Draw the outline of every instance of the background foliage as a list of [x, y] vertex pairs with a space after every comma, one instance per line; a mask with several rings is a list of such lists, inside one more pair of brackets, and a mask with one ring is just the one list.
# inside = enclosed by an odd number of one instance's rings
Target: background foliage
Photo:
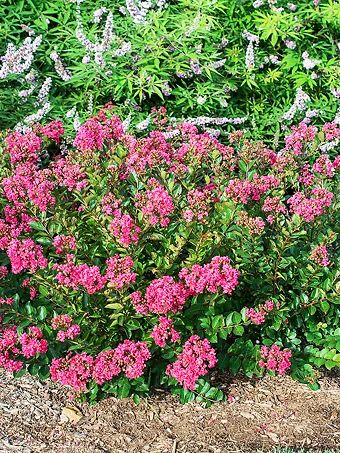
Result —
[[[124, 15], [119, 9], [126, 4], [122, 0], [114, 2], [107, 0], [81, 2], [80, 9], [85, 33], [93, 43], [96, 36], [101, 39], [107, 14], [99, 24], [93, 23], [93, 11], [105, 7], [113, 12], [114, 37], [111, 47], [105, 54], [106, 67], [100, 67], [93, 60], [85, 65], [82, 61], [87, 52], [75, 36], [77, 26], [76, 3], [69, 0], [4, 0], [0, 5], [1, 23], [0, 56], [5, 54], [8, 43], [19, 45], [28, 34], [21, 26], [29, 26], [36, 35], [42, 35], [42, 43], [36, 53], [32, 67], [36, 73], [36, 89], [25, 102], [17, 96], [19, 91], [30, 87], [23, 76], [11, 75], [0, 81], [1, 129], [13, 127], [16, 123], [37, 110], [36, 100], [39, 87], [48, 76], [53, 82], [49, 98], [51, 103], [50, 118], [65, 117], [66, 112], [76, 106], [82, 121], [94, 107], [113, 99], [119, 106], [120, 114], [124, 117], [131, 113], [135, 122], [144, 119], [151, 106], [166, 103], [170, 115], [183, 118], [204, 115], [218, 117], [248, 117], [247, 126], [260, 136], [277, 131], [278, 122], [294, 102], [297, 88], [301, 87], [311, 98], [308, 108], [321, 110], [318, 114], [321, 121], [332, 120], [336, 112], [336, 99], [333, 93], [337, 88], [339, 77], [338, 39], [337, 30], [340, 18], [339, 2], [331, 0], [321, 0], [317, 7], [309, 0], [298, 1], [295, 8], [285, 1], [270, 2], [264, 1], [262, 6], [255, 8], [250, 0], [170, 0], [164, 9], [152, 8], [147, 15], [147, 24], [136, 24], [128, 13]], [[255, 46], [255, 65], [247, 68], [245, 63], [248, 41], [243, 35], [245, 30], [259, 37], [259, 44]], [[56, 50], [73, 77], [65, 82], [57, 74], [50, 56]], [[131, 43], [131, 52], [118, 58], [112, 54], [124, 43]], [[318, 60], [318, 64], [311, 69], [304, 68], [302, 54], [307, 51], [311, 59]], [[199, 63], [198, 75], [192, 74], [192, 65]], [[296, 43], [295, 49], [287, 47], [287, 39]], [[221, 67], [214, 69], [214, 64], [226, 59]], [[190, 72], [186, 79], [180, 75]]]

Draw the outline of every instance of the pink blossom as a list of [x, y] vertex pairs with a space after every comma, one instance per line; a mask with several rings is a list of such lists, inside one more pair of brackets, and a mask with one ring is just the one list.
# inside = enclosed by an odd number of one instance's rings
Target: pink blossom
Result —
[[107, 263], [106, 278], [110, 283], [110, 287], [119, 290], [130, 283], [134, 283], [136, 279], [136, 273], [130, 271], [132, 270], [134, 264], [132, 258], [128, 256], [122, 258], [118, 255], [114, 255], [105, 262]]
[[190, 291], [192, 295], [200, 294], [206, 291], [213, 293], [217, 293], [221, 287], [224, 293], [230, 295], [238, 284], [239, 272], [230, 265], [230, 258], [217, 256], [211, 260], [211, 262], [202, 266], [198, 265], [193, 265], [191, 269], [185, 268], [182, 269], [179, 274], [180, 279], [184, 280], [185, 285]]
[[13, 239], [10, 243], [7, 249], [7, 254], [10, 260], [12, 268], [12, 273], [17, 274], [25, 270], [35, 273], [39, 268], [41, 269], [46, 268], [48, 263], [47, 259], [43, 255], [43, 251], [42, 246], [37, 244], [31, 239], [27, 239], [21, 240]]
[[83, 171], [80, 165], [73, 163], [67, 158], [59, 158], [54, 162], [50, 166], [53, 174], [56, 179], [59, 186], [62, 187], [66, 187], [70, 191], [74, 190], [81, 191], [87, 184], [86, 175]]
[[313, 261], [317, 264], [321, 266], [327, 267], [330, 263], [328, 254], [327, 247], [323, 245], [317, 245], [312, 251], [309, 257], [309, 259]]
[[266, 345], [261, 347], [261, 355], [262, 359], [259, 362], [259, 366], [262, 368], [266, 368], [272, 371], [277, 371], [281, 375], [285, 374], [291, 366], [291, 362], [290, 360], [292, 356], [292, 352], [289, 349], [281, 350], [279, 346], [274, 343], [269, 349]]
[[137, 312], [145, 314], [150, 312], [160, 314], [165, 314], [170, 312], [175, 313], [182, 309], [188, 297], [188, 291], [182, 283], [176, 283], [173, 277], [167, 276], [163, 277], [152, 281], [146, 289], [145, 298], [142, 298], [140, 292], [131, 293], [131, 299]]
[[334, 169], [332, 161], [331, 161], [327, 155], [321, 155], [315, 162], [313, 166], [313, 171], [322, 175], [326, 176], [330, 178], [332, 177], [334, 173]]
[[186, 390], [193, 390], [195, 389], [198, 378], [207, 374], [209, 368], [213, 368], [217, 363], [216, 353], [207, 339], [201, 339], [198, 335], [193, 335], [185, 342], [183, 350], [178, 356], [175, 362], [167, 366], [166, 373], [169, 376], [175, 378]]
[[96, 383], [101, 385], [109, 381], [114, 377], [119, 375], [121, 371], [121, 367], [119, 366], [115, 357], [115, 350], [110, 349], [100, 352], [96, 358], [94, 364], [92, 376]]
[[247, 308], [245, 312], [245, 316], [249, 318], [252, 322], [252, 323], [256, 325], [260, 325], [264, 323], [267, 316], [269, 312], [273, 310], [275, 306], [273, 301], [269, 300], [263, 304], [259, 305], [257, 311], [252, 308]]
[[14, 299], [12, 298], [0, 298], [0, 306], [3, 305], [12, 305], [14, 303]]
[[149, 181], [149, 186], [154, 187], [150, 190], [147, 190], [143, 193], [138, 193], [136, 196], [136, 207], [141, 209], [141, 211], [151, 225], [154, 226], [158, 224], [163, 227], [167, 226], [170, 222], [169, 216], [172, 214], [175, 208], [171, 197], [167, 191], [152, 177]]
[[149, 350], [145, 342], [141, 341], [136, 342], [131, 340], [126, 339], [124, 342], [118, 345], [114, 352], [114, 359], [121, 370], [127, 378], [134, 379], [140, 377], [143, 373], [146, 365], [146, 361], [150, 359], [151, 355]]
[[332, 123], [328, 122], [330, 123], [325, 123], [322, 129], [325, 134], [325, 137], [327, 141], [335, 140], [339, 138], [340, 138], [340, 129], [336, 123]]
[[77, 290], [82, 286], [88, 294], [93, 294], [103, 289], [106, 282], [106, 277], [101, 275], [100, 270], [98, 266], [90, 266], [86, 264], [75, 265], [73, 261], [73, 255], [67, 255], [65, 264], [54, 264], [53, 269], [57, 271], [56, 278], [59, 284]]
[[304, 192], [298, 192], [288, 199], [287, 202], [290, 206], [291, 212], [296, 214], [302, 217], [306, 222], [310, 222], [314, 220], [318, 216], [323, 215], [325, 208], [329, 207], [332, 203], [333, 193], [326, 190], [325, 188], [318, 187], [311, 190], [311, 197], [307, 197]]
[[126, 247], [132, 244], [137, 244], [141, 230], [136, 224], [133, 219], [129, 214], [124, 214], [119, 210], [114, 211], [114, 218], [109, 227], [110, 231], [120, 244]]
[[25, 358], [31, 358], [39, 354], [43, 354], [47, 352], [48, 346], [47, 340], [43, 338], [43, 334], [40, 328], [33, 326], [29, 328], [28, 333], [24, 333], [20, 336], [19, 341], [21, 345], [22, 351], [21, 353], [23, 354]]
[[19, 360], [16, 360], [16, 356], [21, 352], [16, 346], [18, 341], [17, 328], [16, 326], [10, 326], [0, 330], [0, 367], [10, 372], [15, 372], [20, 371], [23, 367], [23, 362]]
[[159, 324], [155, 326], [151, 334], [151, 336], [159, 347], [164, 348], [168, 341], [174, 343], [180, 339], [180, 333], [174, 329], [173, 324], [173, 320], [162, 315], [159, 319]]
[[201, 188], [197, 188], [189, 191], [187, 195], [188, 207], [183, 213], [183, 216], [186, 221], [191, 221], [195, 218], [201, 221], [208, 216], [212, 203], [219, 199], [214, 194], [215, 185], [210, 184]]
[[34, 132], [29, 131], [28, 133], [22, 134], [18, 132], [13, 132], [8, 135], [6, 141], [7, 146], [7, 150], [10, 155], [11, 162], [14, 166], [18, 164], [31, 163], [35, 164], [38, 161], [40, 152], [42, 147], [42, 142], [41, 138], [37, 136]]
[[63, 254], [63, 253], [76, 250], [76, 241], [74, 237], [69, 235], [57, 235], [53, 240], [53, 244], [55, 248], [57, 254]]
[[51, 378], [54, 381], [70, 387], [77, 393], [80, 393], [86, 391], [86, 387], [92, 376], [94, 360], [91, 356], [83, 352], [84, 353], [77, 354], [63, 358], [53, 358], [50, 368]]
[[300, 155], [303, 149], [303, 145], [314, 140], [316, 135], [317, 129], [315, 126], [308, 126], [305, 122], [301, 122], [298, 127], [294, 126], [292, 128], [292, 133], [284, 139], [286, 144], [285, 151], [292, 150], [295, 155]]
[[44, 126], [38, 126], [36, 131], [57, 143], [60, 143], [61, 138], [64, 133], [64, 129], [63, 124], [60, 120], [54, 120]]
[[4, 279], [8, 274], [8, 270], [6, 266], [0, 266], [0, 280]]

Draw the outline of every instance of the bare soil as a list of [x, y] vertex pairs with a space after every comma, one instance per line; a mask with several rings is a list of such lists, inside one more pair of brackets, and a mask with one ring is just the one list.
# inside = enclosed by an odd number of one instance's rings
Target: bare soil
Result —
[[31, 377], [26, 377], [16, 380], [4, 372], [0, 372], [0, 453], [209, 453], [268, 451], [274, 447], [291, 447], [312, 450], [335, 449], [340, 447], [340, 376], [322, 378], [320, 391], [311, 391], [305, 386], [292, 381], [289, 377], [268, 377], [254, 381], [238, 379], [228, 381], [227, 392], [234, 397], [232, 402], [219, 403], [206, 410], [196, 403], [181, 405], [175, 397], [159, 391], [136, 407], [131, 400], [107, 399], [92, 407], [69, 402], [65, 390], [50, 382], [42, 383]]

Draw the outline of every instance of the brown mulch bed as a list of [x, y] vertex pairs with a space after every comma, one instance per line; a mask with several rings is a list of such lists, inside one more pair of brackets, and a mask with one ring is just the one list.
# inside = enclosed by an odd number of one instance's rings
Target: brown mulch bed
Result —
[[[340, 376], [326, 377], [321, 380], [321, 390], [314, 392], [286, 377], [266, 377], [261, 380], [253, 381], [236, 379], [230, 382], [228, 390], [234, 397], [234, 401], [215, 404], [207, 410], [195, 403], [181, 405], [175, 397], [159, 392], [136, 407], [131, 400], [107, 399], [92, 407], [70, 403], [64, 390], [50, 382], [41, 383], [30, 376], [15, 380], [4, 372], [0, 372], [0, 453], [9, 453], [197, 453], [254, 452], [258, 449], [266, 451], [276, 446], [315, 449], [337, 448], [340, 444]], [[74, 406], [65, 415], [65, 406]], [[72, 414], [79, 415], [79, 421], [74, 420]]]

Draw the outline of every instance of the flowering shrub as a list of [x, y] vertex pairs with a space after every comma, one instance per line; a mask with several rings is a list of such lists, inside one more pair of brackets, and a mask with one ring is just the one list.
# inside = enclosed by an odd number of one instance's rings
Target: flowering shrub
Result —
[[122, 397], [133, 395], [135, 402], [154, 385], [164, 385], [186, 401], [196, 398], [207, 403], [224, 398], [223, 393], [209, 384], [209, 373], [216, 368], [258, 376], [265, 372], [287, 374], [317, 389], [318, 367], [332, 368], [340, 365], [339, 251], [336, 246], [339, 199], [338, 182], [339, 158], [336, 153], [340, 135], [340, 129], [331, 123], [318, 130], [313, 126], [298, 125], [289, 132], [281, 149], [250, 141], [242, 130], [231, 133], [223, 143], [187, 122], [173, 128], [162, 122], [158, 130], [144, 136], [126, 134], [108, 106], [78, 129], [72, 145], [65, 146], [62, 136], [48, 133], [56, 127], [34, 125], [28, 133], [8, 132], [1, 141], [0, 192], [1, 217], [0, 222], [0, 366], [19, 376], [27, 371], [42, 378], [48, 377], [69, 387], [74, 396], [87, 396], [92, 402], [110, 393]]
[[[198, 117], [197, 121], [207, 127], [247, 122], [247, 126], [254, 125], [270, 137], [276, 130], [278, 121], [298, 121], [305, 116], [307, 121], [320, 116], [319, 123], [334, 120], [340, 92], [338, 84], [339, 75], [338, 32], [339, 3], [335, 0], [302, 0], [295, 2], [284, 0], [148, 0], [91, 0], [42, 0], [33, 3], [7, 0], [0, 5], [0, 14], [4, 22], [4, 32], [0, 37], [0, 105], [1, 109], [0, 130], [12, 127], [17, 123], [32, 124], [44, 118], [65, 118], [68, 127], [79, 127], [79, 120], [93, 113], [93, 105], [100, 105], [113, 99], [119, 104], [123, 116], [145, 128], [150, 121], [146, 115], [151, 105], [166, 103], [172, 116], [179, 118]], [[50, 127], [49, 135], [58, 134], [58, 123]], [[87, 136], [87, 140], [101, 140], [101, 133], [93, 130], [96, 138]], [[78, 138], [80, 149], [83, 138], [80, 134]]]

